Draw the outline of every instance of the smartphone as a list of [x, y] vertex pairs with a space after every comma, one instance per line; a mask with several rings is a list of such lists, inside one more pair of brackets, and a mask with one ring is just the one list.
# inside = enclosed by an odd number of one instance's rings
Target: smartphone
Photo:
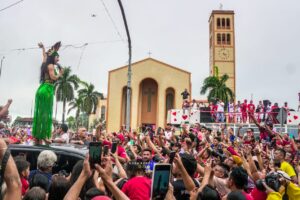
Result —
[[113, 142], [112, 144], [111, 153], [114, 154], [116, 152], [117, 148], [117, 142]]
[[169, 164], [172, 164], [173, 163], [176, 152], [175, 151], [171, 151], [169, 155]]
[[89, 145], [89, 158], [90, 166], [93, 170], [95, 168], [95, 164], [97, 164], [101, 165], [101, 158], [102, 150], [102, 146], [101, 142], [90, 142]]
[[166, 195], [168, 191], [169, 183], [171, 175], [171, 165], [169, 164], [156, 164], [154, 167], [153, 176], [152, 176], [151, 195], [151, 200], [164, 200]]
[[109, 147], [108, 145], [104, 145], [103, 150], [103, 156], [107, 156], [108, 155]]

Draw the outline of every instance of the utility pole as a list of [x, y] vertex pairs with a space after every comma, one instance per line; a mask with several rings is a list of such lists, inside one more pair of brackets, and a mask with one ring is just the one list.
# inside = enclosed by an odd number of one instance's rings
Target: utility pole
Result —
[[131, 70], [131, 66], [132, 52], [131, 39], [127, 22], [124, 9], [121, 0], [118, 0], [119, 6], [121, 11], [124, 24], [126, 31], [128, 42], [129, 57], [128, 64], [128, 68], [127, 79], [128, 77], [127, 83], [127, 87], [126, 110], [126, 130], [129, 131], [130, 129], [130, 124], [131, 100], [131, 77], [132, 73]]
[[3, 63], [3, 59], [4, 61], [5, 57], [4, 55], [1, 59], [0, 70], [0, 78], [1, 76]]

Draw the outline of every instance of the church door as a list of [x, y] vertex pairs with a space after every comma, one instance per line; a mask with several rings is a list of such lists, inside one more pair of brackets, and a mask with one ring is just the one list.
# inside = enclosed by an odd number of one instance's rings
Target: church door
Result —
[[141, 98], [142, 102], [141, 103], [141, 124], [156, 124], [157, 101], [157, 98], [158, 86], [155, 80], [148, 78], [149, 79], [144, 79], [141, 83], [140, 87], [141, 89]]

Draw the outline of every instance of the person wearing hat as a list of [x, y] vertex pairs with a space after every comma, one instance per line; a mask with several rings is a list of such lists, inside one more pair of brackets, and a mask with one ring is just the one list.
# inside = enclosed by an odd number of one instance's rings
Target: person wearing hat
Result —
[[[42, 141], [51, 138], [52, 120], [53, 107], [54, 91], [54, 84], [63, 74], [63, 70], [64, 69], [60, 68], [58, 73], [55, 68], [58, 63], [59, 59], [59, 55], [57, 52], [62, 43], [58, 42], [47, 52], [46, 56], [47, 55], [41, 66], [40, 79], [40, 85], [36, 93], [35, 100], [34, 116], [33, 120], [32, 135], [36, 140], [38, 144], [42, 144]], [[40, 48], [44, 49], [42, 44], [39, 44]]]
[[116, 152], [118, 156], [119, 161], [123, 164], [127, 162], [129, 159], [129, 158], [126, 153], [123, 143], [125, 142], [125, 138], [123, 134], [120, 133], [116, 135], [115, 140], [118, 143], [117, 148], [117, 152]]

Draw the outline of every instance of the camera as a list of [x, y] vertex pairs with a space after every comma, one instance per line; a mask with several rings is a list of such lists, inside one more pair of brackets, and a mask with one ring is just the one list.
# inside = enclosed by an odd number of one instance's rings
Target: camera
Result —
[[266, 185], [267, 185], [275, 191], [278, 192], [281, 185], [279, 180], [280, 178], [280, 174], [276, 173], [271, 173], [267, 175], [264, 180], [262, 179], [258, 180], [257, 180], [255, 184], [257, 189], [261, 191], [266, 191], [266, 189], [263, 184], [263, 180], [264, 182], [265, 180]]

